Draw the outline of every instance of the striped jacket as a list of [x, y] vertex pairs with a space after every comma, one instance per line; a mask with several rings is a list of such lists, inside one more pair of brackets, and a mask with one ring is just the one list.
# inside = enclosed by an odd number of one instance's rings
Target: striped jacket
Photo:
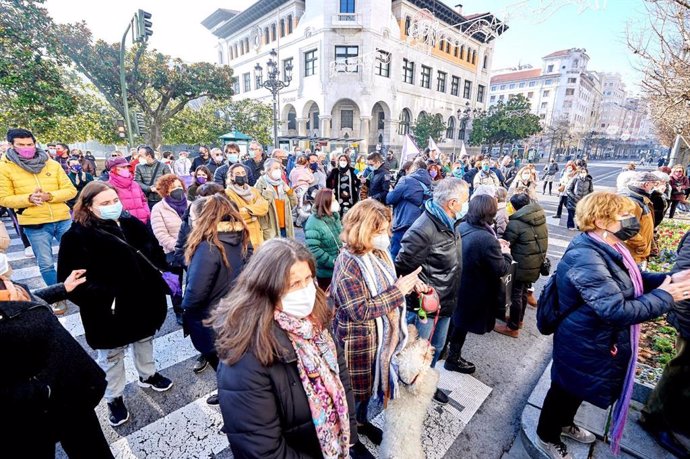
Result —
[[366, 401], [371, 397], [377, 346], [377, 335], [375, 319], [384, 316], [396, 308], [405, 307], [404, 297], [399, 289], [392, 284], [379, 296], [372, 297], [364, 280], [364, 275], [350, 252], [343, 249], [335, 262], [330, 290], [330, 300], [334, 309], [334, 335], [344, 350], [356, 401]]

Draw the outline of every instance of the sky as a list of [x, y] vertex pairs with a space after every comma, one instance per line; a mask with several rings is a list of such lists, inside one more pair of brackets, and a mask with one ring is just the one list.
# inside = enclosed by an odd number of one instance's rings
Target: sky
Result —
[[[506, 18], [510, 29], [497, 40], [492, 68], [496, 69], [525, 64], [541, 67], [541, 57], [555, 51], [574, 47], [586, 49], [590, 57], [589, 70], [621, 73], [630, 91], [636, 92], [639, 78], [625, 41], [627, 25], [638, 27], [646, 22], [642, 0], [444, 0], [450, 6], [463, 2], [465, 14], [490, 11], [500, 18]], [[136, 10], [141, 8], [151, 13], [154, 33], [150, 40], [151, 47], [189, 62], [202, 61], [215, 62], [217, 54], [215, 50], [216, 38], [201, 25], [201, 21], [218, 8], [242, 10], [252, 4], [255, 0], [197, 0], [193, 3], [186, 0], [121, 0], [114, 2], [87, 0], [47, 0], [45, 4], [53, 18], [59, 23], [70, 23], [85, 20], [95, 37], [111, 42], [119, 42], [128, 23]]]

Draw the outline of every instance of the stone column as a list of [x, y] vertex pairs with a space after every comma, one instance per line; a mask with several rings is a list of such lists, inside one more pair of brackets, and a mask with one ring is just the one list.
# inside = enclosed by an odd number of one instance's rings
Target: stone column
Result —
[[[307, 125], [308, 118], [296, 118], [298, 134], [298, 136], [307, 136], [306, 123]], [[300, 141], [299, 144], [302, 149], [303, 150], [307, 148], [308, 146], [308, 141]]]
[[331, 123], [332, 115], [320, 115], [319, 118], [320, 133], [321, 137], [327, 138], [331, 138]]
[[361, 124], [358, 137], [360, 137], [363, 139], [360, 143], [359, 151], [364, 154], [368, 153], [368, 150], [370, 138], [370, 127], [372, 116], [360, 116]]

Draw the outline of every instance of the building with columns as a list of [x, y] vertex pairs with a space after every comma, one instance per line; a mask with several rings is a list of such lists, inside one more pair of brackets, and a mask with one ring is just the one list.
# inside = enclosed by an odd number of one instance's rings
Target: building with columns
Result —
[[469, 137], [467, 115], [473, 108], [486, 108], [494, 40], [508, 28], [490, 13], [468, 15], [434, 0], [260, 0], [241, 12], [225, 9], [218, 9], [201, 23], [218, 38], [218, 63], [232, 66], [235, 76], [235, 100], [249, 98], [271, 103], [271, 93], [261, 86], [270, 52], [275, 48], [282, 79], [289, 63], [292, 67], [290, 85], [280, 92], [278, 105], [279, 135], [283, 137], [304, 137], [330, 139], [330, 149], [352, 143], [346, 139], [362, 139], [355, 144], [360, 152], [372, 152], [377, 144], [398, 149], [418, 118], [425, 116], [440, 116], [447, 125], [446, 140], [438, 146], [448, 151], [459, 148], [463, 139]]

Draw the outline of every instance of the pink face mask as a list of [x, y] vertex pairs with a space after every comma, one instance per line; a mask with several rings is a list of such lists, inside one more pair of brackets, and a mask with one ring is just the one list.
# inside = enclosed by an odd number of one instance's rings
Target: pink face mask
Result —
[[124, 178], [128, 178], [131, 177], [131, 173], [129, 169], [125, 168], [118, 168], [116, 172], [118, 173], [116, 174]]
[[30, 159], [34, 157], [36, 153], [36, 148], [37, 147], [34, 146], [30, 147], [16, 147], [14, 148], [17, 153], [22, 157], [28, 159]]

